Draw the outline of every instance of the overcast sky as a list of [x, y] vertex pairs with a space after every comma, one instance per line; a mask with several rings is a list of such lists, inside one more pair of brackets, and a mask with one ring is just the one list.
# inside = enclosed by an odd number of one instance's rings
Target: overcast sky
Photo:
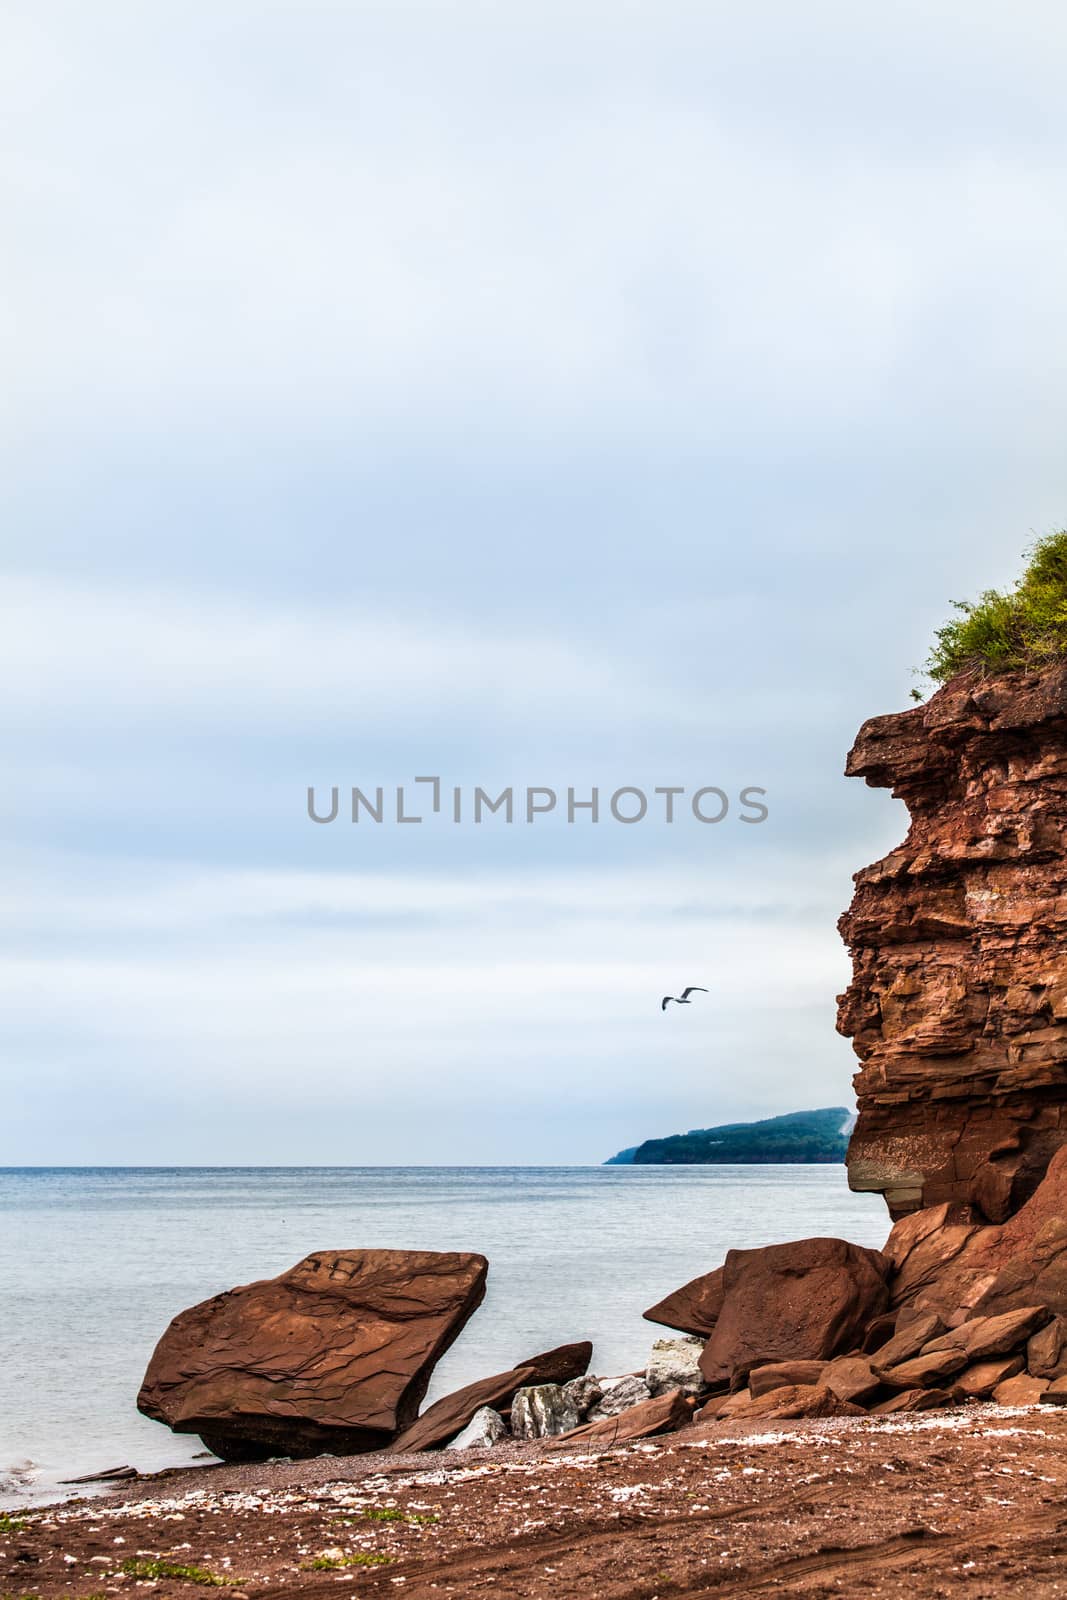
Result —
[[[6, 1078], [0, 1163], [593, 1163], [640, 1139], [734, 1118], [850, 1102], [851, 1050], [832, 1024], [849, 965], [834, 928], [855, 871], [902, 836], [900, 805], [840, 775], [861, 720], [906, 706], [912, 676], [952, 598], [1011, 580], [1031, 537], [1067, 523], [1067, 120], [1067, 13], [1055, 4], [917, 4], [328, 0], [6, 0], [0, 54], [3, 293], [0, 297], [3, 741], [0, 1044]], [[429, 773], [465, 788], [658, 786], [766, 788], [768, 820], [575, 821], [310, 823], [305, 788], [392, 787]], [[659, 996], [688, 982], [711, 994], [661, 1015]]]

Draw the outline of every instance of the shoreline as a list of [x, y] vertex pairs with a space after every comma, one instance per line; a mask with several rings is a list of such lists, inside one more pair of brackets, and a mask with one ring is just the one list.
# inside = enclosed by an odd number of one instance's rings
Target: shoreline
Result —
[[1057, 1407], [975, 1405], [911, 1415], [745, 1425], [742, 1421], [696, 1424], [654, 1439], [597, 1450], [513, 1444], [482, 1451], [340, 1457], [170, 1469], [101, 1494], [30, 1509], [0, 1533], [3, 1593], [82, 1600], [146, 1587], [162, 1595], [190, 1595], [196, 1586], [226, 1588], [236, 1600], [268, 1600], [282, 1592], [322, 1597], [348, 1582], [360, 1595], [473, 1596], [496, 1586], [517, 1600], [594, 1596], [609, 1600], [718, 1596], [762, 1590], [811, 1595], [847, 1594], [915, 1600], [916, 1594], [976, 1597], [1018, 1590], [1037, 1597], [1063, 1595], [1067, 1534], [1067, 1413]]
[[[594, 1340], [593, 1371], [622, 1373], [640, 1367], [658, 1333], [642, 1316], [647, 1305], [720, 1260], [731, 1245], [754, 1246], [788, 1232], [833, 1233], [877, 1248], [889, 1227], [880, 1198], [850, 1194], [840, 1167], [768, 1167], [644, 1168], [618, 1176], [618, 1169], [495, 1169], [472, 1175], [461, 1169], [332, 1174], [327, 1170], [287, 1177], [243, 1171], [221, 1181], [186, 1171], [143, 1178], [74, 1174], [48, 1185], [0, 1177], [10, 1227], [0, 1246], [2, 1276], [24, 1312], [3, 1343], [7, 1360], [0, 1382], [5, 1444], [0, 1469], [31, 1468], [2, 1499], [10, 1511], [46, 1504], [67, 1492], [56, 1481], [126, 1462], [147, 1472], [181, 1464], [200, 1448], [137, 1414], [134, 1399], [157, 1341], [177, 1312], [239, 1283], [270, 1277], [324, 1242], [363, 1239], [369, 1245], [444, 1250], [469, 1245], [490, 1258], [487, 1300], [435, 1367], [425, 1404], [581, 1334]], [[34, 1299], [39, 1267], [61, 1248], [73, 1266], [42, 1302]], [[202, 1222], [193, 1258], [180, 1231], [194, 1206]], [[701, 1230], [678, 1229], [679, 1214], [699, 1214]], [[145, 1259], [160, 1264], [147, 1277]]]

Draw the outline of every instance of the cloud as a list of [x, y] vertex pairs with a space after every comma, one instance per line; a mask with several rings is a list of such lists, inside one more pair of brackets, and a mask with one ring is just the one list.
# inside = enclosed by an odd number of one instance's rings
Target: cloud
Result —
[[[115, 52], [71, 13], [63, 44], [29, 14], [15, 12], [22, 73], [63, 94], [64, 114], [36, 131], [8, 174], [12, 294], [20, 315], [8, 331], [12, 431], [45, 414], [62, 426], [249, 430], [306, 442], [321, 434], [381, 444], [413, 430], [451, 443], [526, 430], [543, 440], [652, 438], [692, 447], [773, 427], [822, 440], [896, 417], [907, 392], [917, 411], [967, 401], [975, 375], [1031, 385], [1064, 354], [1058, 291], [1067, 259], [1063, 154], [1055, 121], [1030, 128], [1028, 99], [1054, 93], [1049, 64], [1064, 54], [1063, 22], [1049, 6], [1031, 8], [1043, 46], [1022, 50], [987, 8], [960, 35], [950, 5], [922, 15], [922, 68], [914, 62], [918, 13], [896, 26], [830, 5], [799, 25], [786, 6], [755, 7], [763, 21], [683, 5], [609, 15], [595, 4], [533, 16], [510, 7], [507, 27], [474, 5], [342, 11], [231, 8], [205, 60], [204, 10], [154, 13], [150, 31], [127, 5], [104, 7]], [[1009, 419], [1007, 392], [982, 427]], [[967, 65], [975, 74], [971, 98], [958, 92]], [[122, 94], [100, 93], [117, 76]]]
[[825, 896], [796, 859], [775, 860], [773, 872], [757, 874], [734, 863], [732, 872], [719, 874], [716, 897], [706, 896], [685, 867], [642, 866], [607, 870], [587, 865], [530, 872], [516, 868], [459, 874], [445, 870], [406, 872], [359, 869], [309, 870], [209, 868], [149, 860], [117, 862], [91, 856], [51, 853], [7, 872], [0, 904], [0, 936], [19, 946], [44, 935], [53, 948], [57, 941], [144, 935], [227, 942], [237, 933], [250, 938], [258, 928], [351, 926], [368, 930], [376, 942], [386, 938], [391, 925], [406, 942], [421, 922], [498, 923], [553, 929], [558, 922], [596, 924], [610, 935], [611, 925], [641, 917], [689, 937], [692, 919], [804, 919], [825, 909]]
[[446, 620], [320, 605], [252, 604], [236, 596], [125, 589], [118, 585], [77, 587], [59, 580], [0, 576], [0, 598], [8, 617], [0, 642], [0, 672], [23, 681], [24, 693], [0, 706], [0, 722], [35, 729], [50, 720], [116, 727], [194, 723], [199, 732], [267, 724], [276, 736], [288, 729], [336, 728], [340, 717], [365, 729], [386, 726], [398, 715], [431, 723], [443, 713], [488, 723], [516, 718], [592, 717], [685, 716], [685, 710], [640, 680], [626, 665], [570, 639], [532, 628], [524, 635], [483, 628], [477, 633]]
[[[296, 1105], [330, 1111], [319, 1149], [291, 1144], [287, 1160], [449, 1160], [436, 1142], [439, 1114], [471, 1116], [457, 1160], [538, 1160], [536, 1127], [571, 1106], [576, 1116], [602, 1100], [658, 1124], [667, 1102], [684, 1104], [687, 1117], [711, 1097], [727, 1106], [738, 1100], [732, 1064], [745, 1057], [748, 1104], [776, 1103], [783, 1037], [799, 1050], [832, 1027], [829, 1001], [847, 966], [831, 927], [801, 907], [777, 906], [770, 920], [742, 904], [716, 915], [677, 914], [691, 888], [685, 879], [588, 874], [527, 881], [402, 880], [356, 875], [202, 873], [190, 883], [172, 869], [121, 872], [110, 896], [101, 892], [100, 870], [81, 881], [70, 863], [66, 873], [38, 874], [32, 907], [18, 881], [4, 910], [0, 990], [6, 1051], [31, 1076], [74, 1102], [100, 1096], [123, 1104], [122, 1125], [152, 1148], [165, 1107], [178, 1100], [188, 1127], [187, 1159], [195, 1160], [222, 1105], [234, 1161], [262, 1159], [243, 1128], [242, 1103], [284, 1119]], [[658, 1009], [661, 992], [700, 978], [711, 991], [704, 1006], [677, 1018]], [[558, 1147], [573, 1159], [600, 1159], [596, 1115]], [[534, 1121], [503, 1136], [495, 1119], [525, 1107]], [[817, 1084], [824, 1099], [833, 1082], [832, 1047]], [[493, 1134], [479, 1127], [478, 1106], [492, 1110]], [[669, 1069], [670, 1088], [649, 1070], [652, 1060]], [[116, 1145], [99, 1159], [124, 1159]], [[800, 1099], [816, 1090], [810, 1073]], [[838, 1041], [839, 1076], [847, 1049]], [[23, 1135], [17, 1118], [7, 1139]]]
[[[1028, 534], [1063, 522], [1067, 358], [1061, 309], [1067, 254], [1066, 14], [1049, 4], [746, 5], [380, 0], [205, 4], [15, 0], [4, 9], [0, 83], [13, 134], [0, 157], [7, 292], [0, 311], [3, 546], [0, 727], [14, 776], [0, 798], [0, 835], [22, 865], [6, 872], [0, 914], [5, 1043], [27, 1092], [6, 1126], [13, 1159], [590, 1159], [645, 1133], [847, 1098], [851, 1054], [832, 1029], [833, 998], [848, 970], [834, 927], [853, 870], [901, 837], [901, 805], [839, 776], [861, 718], [899, 706], [950, 597], [1011, 579]], [[461, 784], [765, 784], [773, 802], [767, 829], [314, 829], [304, 817], [305, 785], [390, 785], [429, 771]], [[713, 976], [712, 1004], [667, 1025], [654, 1006], [695, 962]]]

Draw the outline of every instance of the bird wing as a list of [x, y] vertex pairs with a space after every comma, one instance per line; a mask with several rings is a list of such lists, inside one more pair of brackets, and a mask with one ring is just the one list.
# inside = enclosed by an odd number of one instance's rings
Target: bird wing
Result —
[[666, 996], [662, 998], [661, 1006], [661, 1010], [665, 1012], [666, 1005], [672, 1001], [675, 998], [670, 996]]
[[689, 986], [684, 989], [682, 998], [684, 999], [694, 992], [701, 992], [708, 993], [708, 989], [698, 986]]

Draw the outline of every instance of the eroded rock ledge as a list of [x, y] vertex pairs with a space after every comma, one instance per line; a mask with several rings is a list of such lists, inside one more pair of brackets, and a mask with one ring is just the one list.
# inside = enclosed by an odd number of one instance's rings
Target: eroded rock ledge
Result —
[[856, 894], [839, 927], [853, 957], [853, 980], [839, 1002], [838, 1030], [851, 1038], [862, 1066], [854, 1081], [860, 1112], [847, 1157], [851, 1188], [884, 1192], [892, 1217], [940, 1204], [969, 1208], [959, 1218], [1001, 1223], [1017, 1211], [1038, 1186], [1055, 1152], [1067, 1139], [1067, 665], [1041, 672], [954, 679], [921, 707], [866, 722], [849, 756], [846, 771], [905, 800], [912, 821], [903, 845], [855, 876]]

